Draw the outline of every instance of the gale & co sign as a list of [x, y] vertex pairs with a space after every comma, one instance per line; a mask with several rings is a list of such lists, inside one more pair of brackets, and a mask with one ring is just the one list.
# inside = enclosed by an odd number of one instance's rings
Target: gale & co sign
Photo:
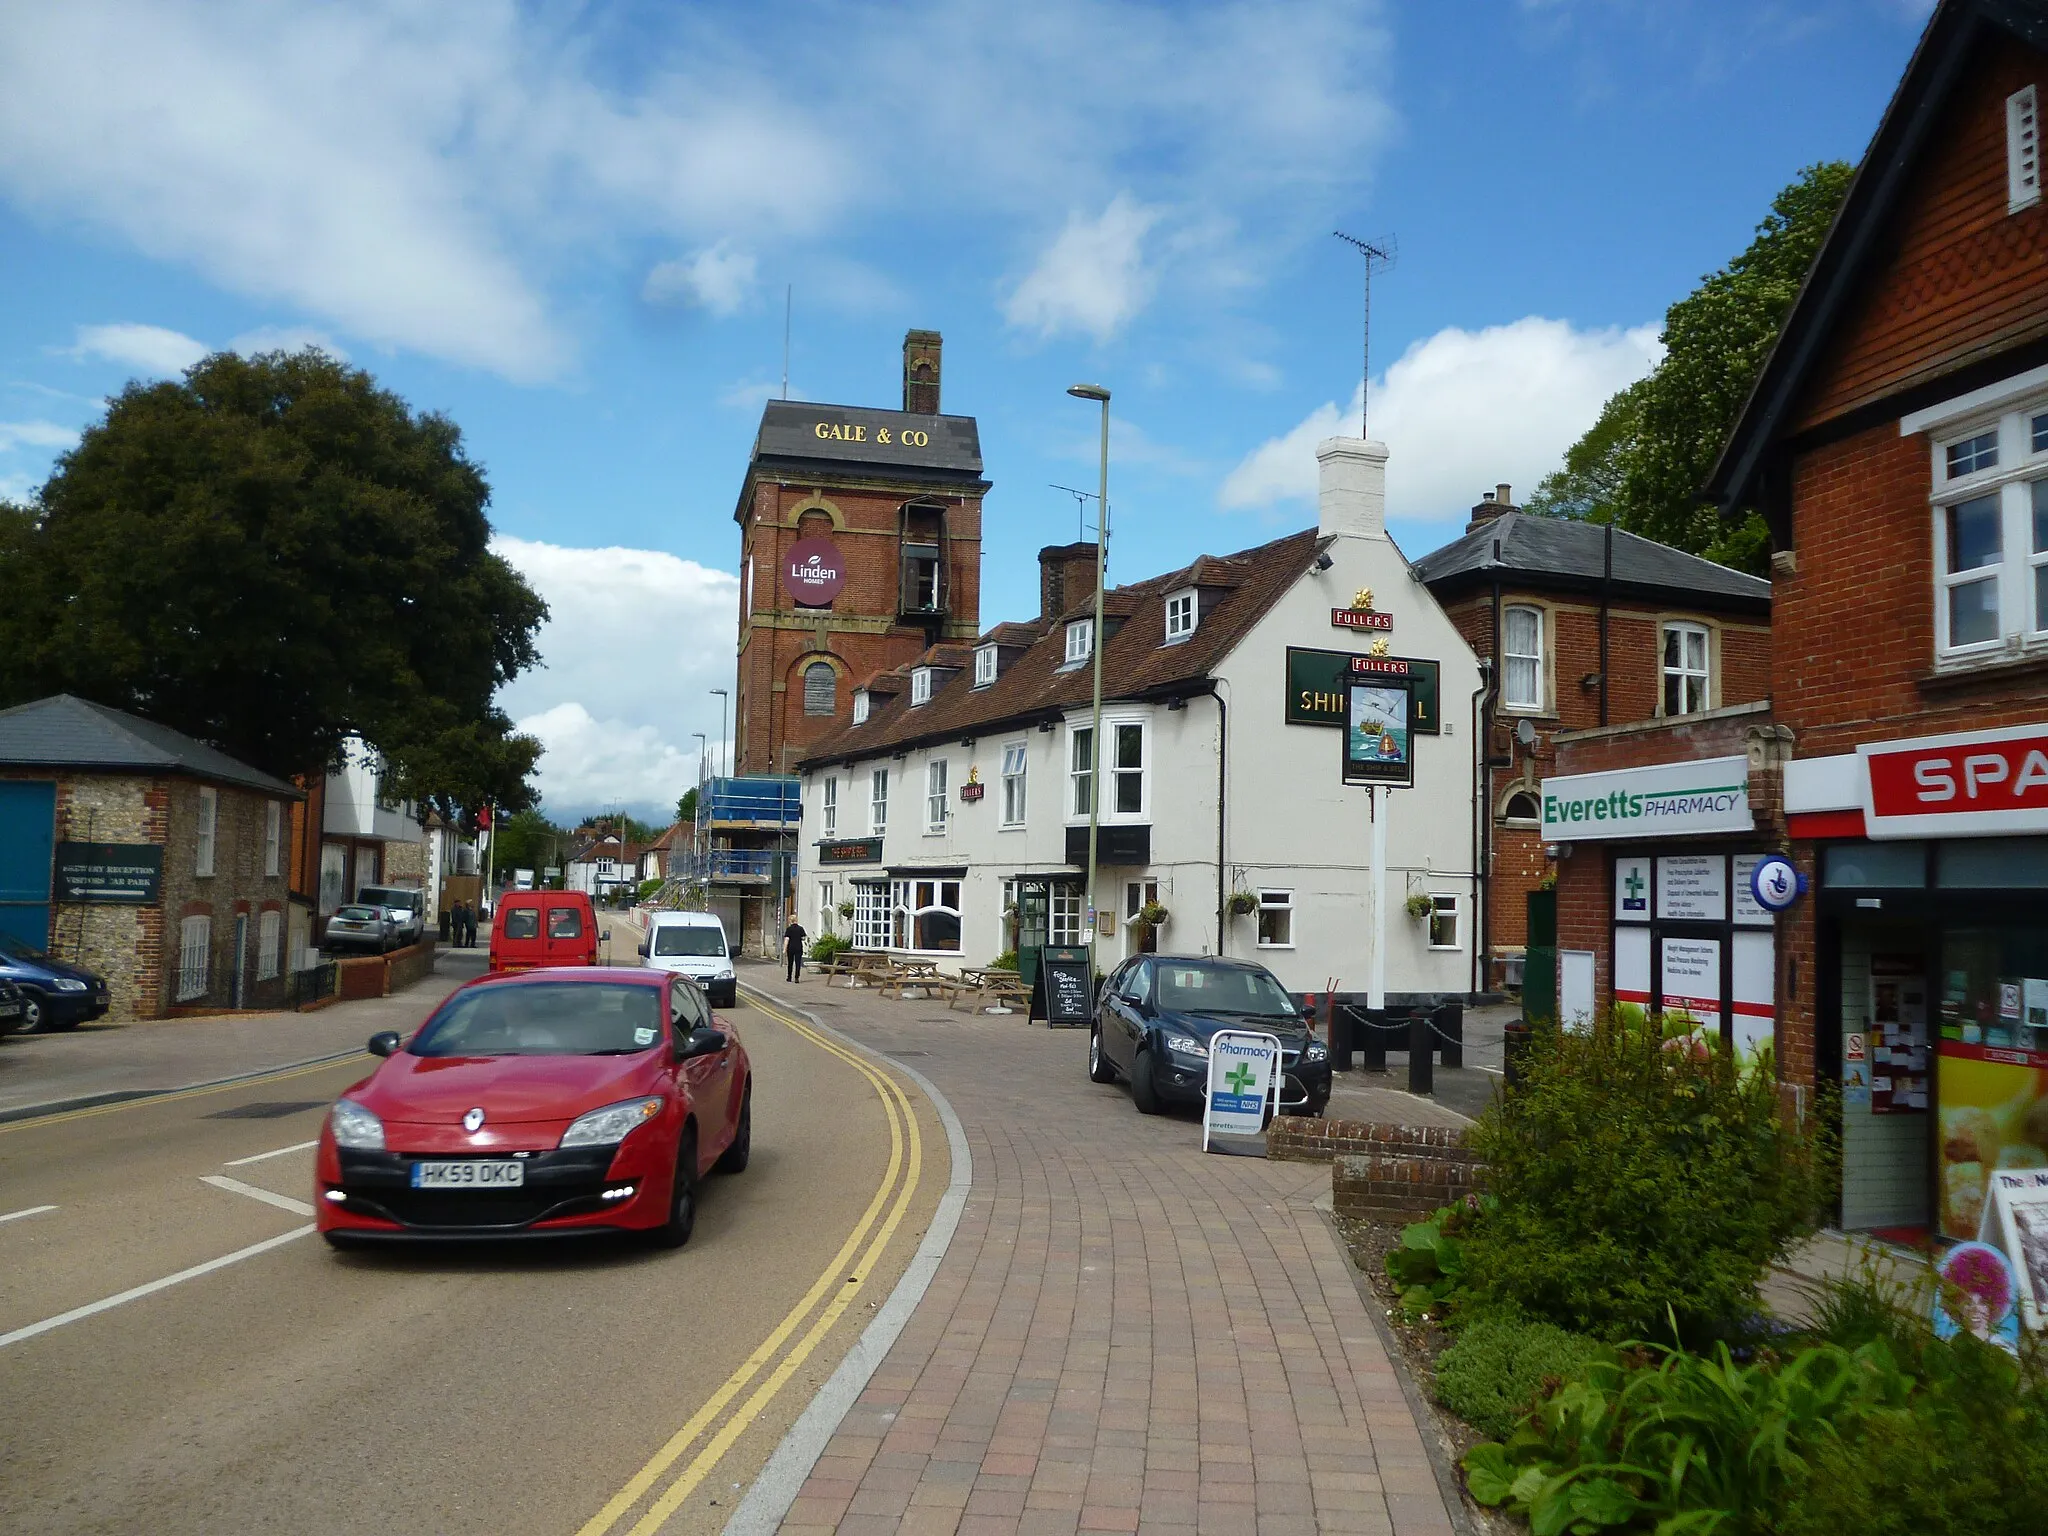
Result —
[[1979, 835], [2048, 831], [2048, 723], [1859, 745], [1866, 835], [1872, 839]]

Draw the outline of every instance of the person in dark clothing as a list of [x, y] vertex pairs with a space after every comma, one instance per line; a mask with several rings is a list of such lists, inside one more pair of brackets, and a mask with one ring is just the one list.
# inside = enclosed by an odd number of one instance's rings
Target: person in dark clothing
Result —
[[477, 940], [477, 932], [478, 928], [476, 910], [466, 899], [462, 904], [462, 915], [464, 934], [463, 943], [464, 947], [475, 947]]
[[800, 983], [804, 953], [804, 943], [808, 932], [793, 918], [785, 931], [783, 938], [786, 960], [786, 980], [792, 983]]
[[455, 948], [467, 947], [470, 942], [468, 935], [468, 914], [466, 904], [459, 898], [452, 909], [451, 919], [452, 939]]

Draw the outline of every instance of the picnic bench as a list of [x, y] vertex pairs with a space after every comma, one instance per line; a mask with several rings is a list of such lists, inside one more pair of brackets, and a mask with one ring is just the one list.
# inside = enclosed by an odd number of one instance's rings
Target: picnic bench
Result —
[[880, 995], [902, 998], [906, 990], [912, 987], [928, 989], [935, 987], [940, 980], [937, 963], [933, 962], [896, 959], [891, 961], [879, 982]]
[[1007, 1007], [1020, 1006], [1028, 1008], [1030, 994], [1017, 971], [991, 967], [963, 967], [958, 976], [945, 989], [949, 1012], [964, 998], [970, 1002], [976, 1012], [991, 1004]]
[[875, 951], [849, 951], [840, 952], [816, 967], [829, 985], [833, 977], [844, 977], [848, 986], [872, 984], [872, 979], [887, 970], [890, 964], [888, 955]]

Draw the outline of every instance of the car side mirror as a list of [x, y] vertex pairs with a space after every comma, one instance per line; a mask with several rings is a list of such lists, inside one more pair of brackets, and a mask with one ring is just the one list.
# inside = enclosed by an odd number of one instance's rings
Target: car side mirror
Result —
[[387, 1059], [398, 1051], [402, 1043], [400, 1035], [394, 1031], [383, 1031], [372, 1035], [367, 1042], [367, 1049], [371, 1055]]
[[725, 1049], [729, 1043], [729, 1037], [722, 1031], [705, 1025], [693, 1030], [682, 1039], [678, 1052], [678, 1060], [686, 1060], [717, 1053]]
[[637, 952], [640, 957], [645, 958], [649, 956], [649, 946], [645, 941], [637, 946]]

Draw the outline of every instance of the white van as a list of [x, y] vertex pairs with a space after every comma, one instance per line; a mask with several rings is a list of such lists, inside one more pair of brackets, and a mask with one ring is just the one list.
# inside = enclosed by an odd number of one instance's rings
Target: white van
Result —
[[647, 939], [638, 951], [648, 966], [689, 975], [707, 990], [712, 1007], [736, 1007], [736, 977], [721, 920], [714, 913], [689, 911], [663, 911], [651, 913]]

